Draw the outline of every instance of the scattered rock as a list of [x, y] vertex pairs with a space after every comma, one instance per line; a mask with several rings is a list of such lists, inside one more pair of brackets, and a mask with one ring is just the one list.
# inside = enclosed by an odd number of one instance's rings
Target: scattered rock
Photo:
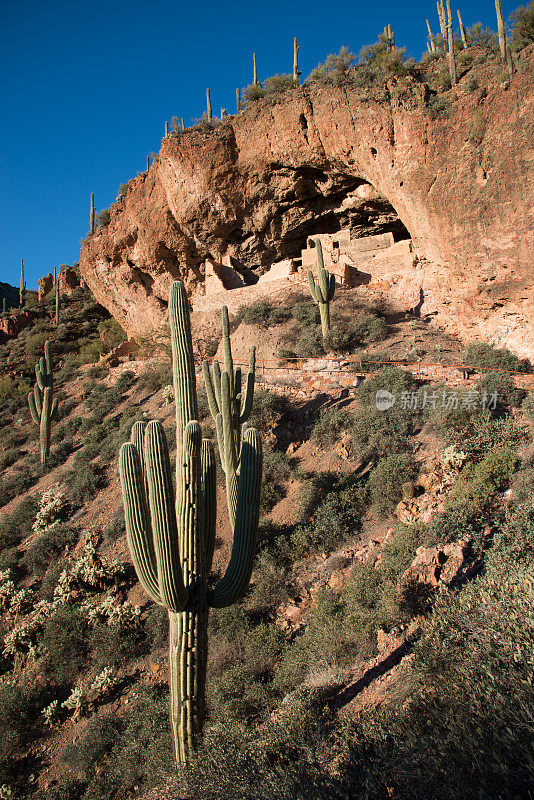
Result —
[[405, 572], [402, 577], [402, 583], [406, 584], [414, 580], [428, 585], [434, 588], [450, 588], [461, 583], [476, 572], [480, 565], [480, 559], [472, 555], [469, 539], [442, 546], [417, 548], [416, 557], [412, 564]]

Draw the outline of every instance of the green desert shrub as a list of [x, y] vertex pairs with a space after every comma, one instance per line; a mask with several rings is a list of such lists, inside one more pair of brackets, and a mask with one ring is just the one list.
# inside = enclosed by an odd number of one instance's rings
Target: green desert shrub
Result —
[[521, 6], [516, 9], [511, 16], [510, 21], [512, 32], [512, 45], [514, 50], [518, 51], [534, 42], [534, 3], [532, 2], [525, 6]]
[[516, 387], [514, 380], [507, 374], [503, 372], [492, 372], [483, 376], [476, 384], [476, 390], [480, 393], [482, 407], [488, 408], [496, 415], [510, 408], [519, 406], [526, 394], [523, 389]]
[[347, 47], [342, 46], [338, 54], [329, 54], [324, 64], [319, 64], [312, 72], [305, 82], [308, 83], [332, 84], [336, 86], [340, 86], [350, 82], [354, 71], [354, 65], [357, 59], [356, 55], [349, 51]]
[[22, 564], [32, 573], [40, 573], [45, 572], [52, 563], [54, 563], [64, 550], [73, 543], [76, 537], [76, 532], [69, 525], [58, 522], [50, 526], [39, 535], [37, 539], [32, 542], [26, 551], [22, 560]]
[[419, 524], [411, 525], [397, 524], [382, 547], [382, 557], [380, 570], [386, 579], [395, 580], [409, 567], [413, 560], [418, 547], [425, 543], [427, 532], [424, 526]]
[[397, 453], [381, 458], [370, 474], [368, 483], [370, 498], [376, 513], [381, 516], [387, 516], [395, 507], [402, 498], [402, 484], [415, 479], [418, 473], [418, 467], [411, 452]]
[[0, 685], [0, 782], [9, 783], [11, 778], [15, 778], [17, 773], [16, 754], [28, 747], [34, 739], [39, 729], [40, 713], [41, 708], [46, 704], [47, 692], [43, 686], [27, 680], [17, 684], [5, 679]]
[[257, 101], [261, 99], [265, 96], [265, 92], [260, 84], [250, 84], [242, 90], [242, 96], [246, 103], [253, 102]]
[[285, 73], [274, 75], [266, 79], [261, 83], [266, 96], [278, 94], [286, 91], [294, 87], [293, 75]]
[[451, 428], [448, 435], [447, 441], [466, 453], [471, 461], [478, 461], [485, 457], [489, 451], [503, 448], [516, 449], [524, 438], [523, 432], [509, 415], [499, 419], [493, 417], [490, 411], [487, 410], [481, 413], [473, 414], [465, 425], [457, 429]]
[[4, 517], [0, 525], [0, 549], [18, 544], [30, 533], [38, 507], [38, 502], [36, 498], [27, 496], [19, 503], [10, 515]]
[[352, 791], [357, 795], [373, 785], [376, 797], [387, 796], [387, 787], [395, 786], [401, 797], [411, 800], [421, 797], [443, 797], [449, 800], [477, 800], [482, 797], [510, 800], [529, 797], [526, 791], [534, 765], [531, 746], [532, 716], [531, 657], [534, 640], [530, 610], [532, 605], [532, 587], [527, 575], [533, 564], [516, 563], [500, 542], [488, 554], [485, 572], [457, 593], [446, 595], [438, 601], [433, 612], [423, 624], [423, 636], [416, 646], [413, 670], [410, 677], [411, 697], [409, 704], [400, 696], [381, 711], [358, 717], [347, 732], [348, 757], [345, 765], [352, 778]]
[[271, 800], [342, 800], [348, 796], [340, 778], [332, 777], [327, 756], [321, 744], [329, 727], [315, 712], [310, 712], [298, 706], [284, 711], [277, 719], [267, 723], [260, 732], [239, 722], [212, 725], [207, 727], [202, 745], [192, 766], [189, 783], [192, 800], [249, 800], [267, 797]]
[[80, 459], [76, 465], [64, 475], [64, 480], [67, 490], [69, 499], [76, 504], [82, 504], [90, 499], [94, 498], [102, 484], [102, 477], [98, 469], [91, 463]]
[[[324, 495], [317, 490], [321, 483], [320, 479], [312, 478], [308, 489], [302, 498], [304, 521], [298, 525], [291, 537], [291, 541], [295, 549], [295, 555], [299, 557], [309, 552], [320, 550], [330, 553], [350, 536], [354, 536], [360, 528], [363, 515], [367, 505], [367, 487], [352, 476], [336, 476], [330, 475], [330, 490]], [[311, 517], [306, 520], [308, 513]]]
[[447, 97], [435, 96], [429, 100], [423, 112], [432, 120], [441, 119], [445, 119], [449, 117], [451, 112], [451, 102]]
[[44, 669], [46, 674], [54, 683], [61, 684], [74, 681], [86, 663], [89, 646], [88, 638], [89, 626], [86, 613], [68, 606], [64, 606], [57, 609], [51, 617], [45, 622], [42, 639], [46, 654], [44, 658]]
[[214, 610], [210, 615], [210, 660], [208, 666], [208, 682], [207, 697], [212, 717], [220, 721], [230, 719], [250, 719], [262, 712], [273, 707], [279, 695], [271, 683], [274, 669], [285, 647], [285, 638], [278, 626], [272, 623], [252, 625], [240, 606], [232, 606], [226, 609]]
[[525, 398], [522, 403], [521, 408], [526, 417], [531, 421], [534, 422], [534, 392], [530, 392]]
[[345, 433], [350, 433], [353, 420], [353, 414], [344, 408], [336, 406], [321, 411], [318, 418], [313, 426], [311, 434], [312, 439], [325, 450], [333, 447], [339, 440], [341, 435]]
[[72, 767], [87, 780], [91, 779], [97, 765], [101, 772], [124, 728], [124, 721], [115, 714], [107, 712], [100, 712], [90, 718], [81, 736], [75, 744], [68, 745], [61, 754], [62, 761]]
[[265, 390], [258, 389], [255, 390], [253, 407], [249, 421], [250, 426], [265, 432], [272, 429], [277, 424], [281, 417], [288, 413], [291, 408], [290, 403], [287, 398]]
[[269, 512], [285, 494], [284, 484], [291, 478], [291, 469], [290, 458], [286, 454], [279, 451], [269, 451], [265, 453], [263, 461], [263, 479], [260, 510], [263, 514]]
[[99, 672], [107, 666], [123, 666], [128, 662], [143, 654], [146, 650], [146, 643], [140, 627], [124, 627], [112, 626], [102, 623], [98, 623], [93, 628], [90, 635], [89, 645], [91, 658], [95, 672]]
[[510, 371], [523, 372], [528, 371], [528, 364], [522, 361], [505, 348], [497, 349], [486, 343], [471, 343], [462, 354], [462, 359], [465, 364], [475, 368], [483, 368]]

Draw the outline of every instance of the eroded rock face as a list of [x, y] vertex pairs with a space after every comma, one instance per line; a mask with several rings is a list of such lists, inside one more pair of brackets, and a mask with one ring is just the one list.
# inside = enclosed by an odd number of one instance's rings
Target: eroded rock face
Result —
[[60, 270], [58, 277], [59, 279], [59, 289], [60, 295], [69, 296], [80, 286], [80, 281], [76, 272], [69, 265]]
[[51, 272], [46, 275], [42, 277], [38, 280], [38, 301], [41, 302], [46, 295], [50, 292], [54, 285], [54, 278]]
[[20, 309], [0, 318], [0, 344], [3, 343], [9, 339], [14, 338], [25, 328], [33, 324], [34, 317], [30, 312], [24, 309]]
[[[380, 276], [381, 287], [368, 286], [402, 307], [407, 296], [419, 298], [421, 315], [434, 314], [436, 322], [469, 340], [480, 337], [509, 347], [523, 357], [534, 355], [534, 304], [532, 255], [534, 251], [532, 145], [534, 138], [533, 88], [534, 53], [529, 54], [525, 73], [514, 75], [508, 91], [490, 83], [489, 89], [470, 92], [460, 83], [450, 118], [431, 121], [423, 112], [425, 87], [417, 83], [391, 84], [379, 100], [362, 90], [327, 87], [296, 88], [274, 104], [264, 99], [210, 132], [191, 130], [165, 140], [149, 172], [132, 181], [125, 199], [112, 206], [110, 224], [86, 239], [80, 257], [81, 274], [97, 298], [133, 336], [146, 335], [163, 320], [171, 280], [182, 279], [190, 290], [203, 279], [204, 259], [228, 254], [259, 273], [276, 260], [298, 255], [308, 235], [351, 227], [354, 235], [407, 230], [419, 260], [409, 274]], [[482, 108], [486, 126], [481, 145], [472, 142], [476, 108]]]

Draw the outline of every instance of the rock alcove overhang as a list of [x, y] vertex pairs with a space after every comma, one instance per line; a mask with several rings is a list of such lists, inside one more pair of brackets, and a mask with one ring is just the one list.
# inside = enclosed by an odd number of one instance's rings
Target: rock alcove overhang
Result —
[[[202, 280], [205, 257], [228, 253], [259, 273], [277, 260], [298, 255], [310, 233], [331, 232], [350, 226], [356, 235], [392, 229], [397, 239], [409, 234], [422, 269], [414, 270], [413, 281], [425, 281], [425, 302], [445, 312], [444, 323], [469, 339], [480, 332], [513, 344], [532, 337], [532, 254], [534, 250], [533, 173], [529, 156], [534, 138], [532, 60], [529, 55], [523, 73], [515, 75], [507, 92], [497, 84], [484, 88], [484, 96], [458, 87], [449, 119], [430, 120], [424, 113], [424, 88], [417, 84], [403, 86], [402, 99], [390, 88], [377, 95], [333, 87], [302, 88], [288, 93], [279, 103], [260, 102], [211, 131], [189, 130], [163, 140], [160, 152], [148, 172], [131, 182], [126, 198], [111, 209], [110, 224], [85, 240], [80, 257], [81, 273], [99, 301], [105, 305], [131, 335], [144, 334], [161, 323], [171, 280], [180, 278], [191, 290]], [[473, 117], [482, 101], [487, 124], [482, 142], [476, 145], [471, 140]], [[346, 199], [370, 185], [377, 193], [352, 206]]]

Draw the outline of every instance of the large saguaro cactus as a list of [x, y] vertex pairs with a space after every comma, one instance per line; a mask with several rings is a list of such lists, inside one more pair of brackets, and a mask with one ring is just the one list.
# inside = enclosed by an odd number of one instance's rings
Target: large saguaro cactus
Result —
[[[169, 668], [171, 720], [176, 760], [179, 767], [185, 768], [200, 738], [205, 714], [205, 682], [207, 651], [207, 624], [209, 608], [229, 606], [244, 594], [250, 579], [256, 546], [262, 469], [262, 448], [259, 433], [251, 428], [245, 432], [241, 446], [233, 545], [230, 561], [224, 576], [210, 591], [207, 584], [215, 546], [216, 496], [216, 465], [212, 442], [202, 438], [198, 420], [196, 385], [188, 301], [183, 283], [175, 282], [171, 285], [169, 304], [176, 416], [176, 495], [174, 499], [166, 436], [158, 421], [135, 423], [130, 441], [121, 447], [119, 462], [128, 542], [138, 577], [149, 596], [168, 610], [170, 631]], [[224, 428], [225, 447], [232, 447], [232, 432]], [[228, 386], [230, 377], [225, 370], [220, 378]]]
[[40, 426], [40, 446], [41, 462], [43, 466], [47, 465], [50, 448], [50, 440], [51, 422], [58, 417], [58, 399], [53, 397], [53, 367], [50, 343], [47, 339], [44, 346], [44, 355], [36, 365], [35, 369], [36, 375], [36, 382], [33, 393], [28, 393], [28, 403], [33, 421]]
[[203, 363], [203, 371], [206, 390], [210, 410], [216, 425], [220, 457], [226, 479], [228, 510], [231, 525], [235, 524], [238, 479], [237, 473], [239, 464], [238, 460], [241, 444], [243, 426], [249, 419], [253, 404], [255, 373], [255, 347], [252, 347], [249, 356], [249, 366], [244, 394], [242, 390], [242, 377], [241, 368], [234, 369], [231, 347], [228, 312], [227, 306], [222, 307], [222, 324], [224, 359], [224, 369], [222, 373], [218, 360], [213, 360], [213, 378], [210, 372], [209, 363], [206, 359]]
[[316, 284], [312, 270], [308, 270], [308, 278], [310, 290], [313, 300], [318, 304], [320, 313], [323, 341], [326, 340], [330, 331], [330, 301], [333, 299], [335, 290], [335, 276], [324, 269], [324, 262], [321, 242], [318, 238], [316, 241], [317, 261], [318, 279]]

